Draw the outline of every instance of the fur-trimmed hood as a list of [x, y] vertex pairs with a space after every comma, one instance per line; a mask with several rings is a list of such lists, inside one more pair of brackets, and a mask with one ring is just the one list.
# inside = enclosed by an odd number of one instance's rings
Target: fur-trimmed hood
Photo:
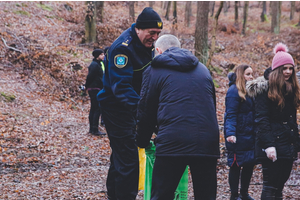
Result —
[[251, 81], [247, 81], [246, 86], [247, 95], [252, 98], [256, 97], [259, 94], [263, 93], [263, 92], [268, 90], [269, 84], [268, 85], [268, 80], [266, 80], [264, 76], [261, 76], [256, 79]]

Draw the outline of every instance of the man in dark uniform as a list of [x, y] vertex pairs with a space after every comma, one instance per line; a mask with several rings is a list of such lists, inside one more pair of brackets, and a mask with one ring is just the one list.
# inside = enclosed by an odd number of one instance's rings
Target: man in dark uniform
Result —
[[135, 142], [136, 128], [136, 115], [137, 105], [140, 98], [139, 94], [141, 89], [142, 75], [143, 71], [149, 66], [154, 56], [154, 48], [153, 44], [157, 39], [163, 26], [161, 19], [157, 13], [151, 8], [147, 6], [138, 17], [136, 22], [119, 36], [110, 47], [107, 54], [105, 66], [104, 86], [102, 90], [98, 93], [97, 98], [102, 108], [102, 114], [110, 142], [112, 152], [110, 160], [111, 161], [106, 184], [107, 188], [108, 198], [112, 200], [131, 200], [136, 199], [138, 188], [139, 167], [138, 150]]

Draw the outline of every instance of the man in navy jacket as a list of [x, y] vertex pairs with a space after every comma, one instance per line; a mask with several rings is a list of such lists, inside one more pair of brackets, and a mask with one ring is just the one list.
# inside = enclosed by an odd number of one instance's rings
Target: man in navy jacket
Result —
[[152, 183], [151, 200], [160, 200], [173, 199], [176, 188], [187, 165], [189, 165], [191, 171], [193, 182], [195, 199], [200, 199], [211, 200], [216, 199], [216, 191], [217, 185], [216, 170], [217, 158], [219, 158], [219, 132], [216, 114], [216, 104], [214, 84], [208, 69], [189, 51], [180, 48], [180, 43], [176, 37], [172, 35], [164, 35], [159, 38], [155, 44], [155, 48], [159, 55], [154, 58], [150, 67], [145, 70], [142, 83], [141, 96], [138, 107], [138, 114], [137, 145], [144, 148], [148, 146], [155, 126], [159, 129], [155, 140], [156, 146], [156, 158], [153, 170]]
[[111, 163], [108, 174], [107, 181], [107, 188], [109, 199], [118, 200], [131, 200], [135, 199], [138, 191], [139, 163], [137, 146], [135, 141], [136, 129], [136, 112], [138, 104], [143, 72], [150, 64], [154, 55], [154, 49], [153, 44], [157, 39], [160, 32], [163, 26], [161, 19], [157, 13], [151, 8], [147, 6], [138, 17], [136, 23], [120, 35], [113, 43], [110, 47], [107, 54], [105, 66], [104, 85], [103, 89], [98, 93], [97, 98], [102, 109], [102, 114], [109, 139], [112, 152], [110, 159]]

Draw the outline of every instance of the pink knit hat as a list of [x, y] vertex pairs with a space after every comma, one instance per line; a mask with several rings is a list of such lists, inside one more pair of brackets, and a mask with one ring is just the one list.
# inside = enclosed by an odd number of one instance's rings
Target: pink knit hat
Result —
[[292, 57], [288, 52], [288, 47], [286, 45], [282, 43], [278, 43], [274, 48], [273, 53], [274, 51], [275, 56], [273, 57], [272, 66], [272, 70], [273, 70], [283, 65], [288, 64], [293, 64], [291, 65], [295, 66], [294, 61]]

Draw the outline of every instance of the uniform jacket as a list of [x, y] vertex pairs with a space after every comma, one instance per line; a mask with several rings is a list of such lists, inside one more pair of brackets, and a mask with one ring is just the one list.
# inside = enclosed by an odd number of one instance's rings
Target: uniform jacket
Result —
[[113, 42], [108, 51], [106, 57], [104, 81], [104, 88], [98, 93], [97, 98], [102, 108], [115, 113], [122, 112], [116, 122], [121, 126], [126, 126], [127, 120], [135, 118], [137, 105], [140, 98], [139, 95], [141, 87], [142, 77], [143, 71], [148, 67], [152, 60], [154, 53], [154, 48], [146, 48], [140, 41], [135, 31], [135, 24], [125, 31]]
[[102, 70], [100, 61], [93, 59], [93, 60], [89, 67], [88, 68], [88, 74], [86, 80], [85, 87], [88, 88], [95, 88], [99, 89], [99, 90], [103, 88], [103, 70]]
[[192, 156], [219, 157], [219, 133], [216, 115], [216, 101], [214, 84], [207, 68], [189, 51], [181, 48], [172, 47], [162, 54], [155, 57], [150, 67], [143, 73], [143, 81], [141, 93], [141, 100], [139, 101], [138, 114], [137, 144], [141, 147], [146, 147], [149, 143], [151, 137], [155, 126], [159, 127], [156, 139], [156, 156]]
[[268, 80], [264, 78], [269, 78], [265, 73], [265, 77], [261, 77], [247, 84], [247, 93], [255, 98], [255, 122], [257, 127], [256, 138], [256, 154], [259, 159], [267, 159], [266, 155], [267, 154], [263, 151], [269, 147], [275, 147], [277, 152], [277, 158], [293, 159], [297, 159], [297, 151], [299, 151], [299, 147], [300, 141], [296, 117], [296, 110], [293, 104], [293, 100], [291, 96], [285, 96], [285, 106], [281, 110], [275, 102], [271, 101], [268, 97]]
[[224, 119], [224, 129], [225, 139], [230, 136], [236, 136], [236, 143], [231, 143], [226, 140], [226, 146], [228, 153], [228, 165], [231, 166], [235, 161], [239, 167], [245, 164], [255, 164], [254, 151], [255, 143], [254, 120], [254, 104], [253, 99], [246, 95], [246, 100], [244, 100], [239, 96], [237, 87], [235, 83], [236, 79], [236, 74], [231, 72], [228, 76], [229, 80], [229, 88], [227, 92], [225, 101], [226, 107]]

